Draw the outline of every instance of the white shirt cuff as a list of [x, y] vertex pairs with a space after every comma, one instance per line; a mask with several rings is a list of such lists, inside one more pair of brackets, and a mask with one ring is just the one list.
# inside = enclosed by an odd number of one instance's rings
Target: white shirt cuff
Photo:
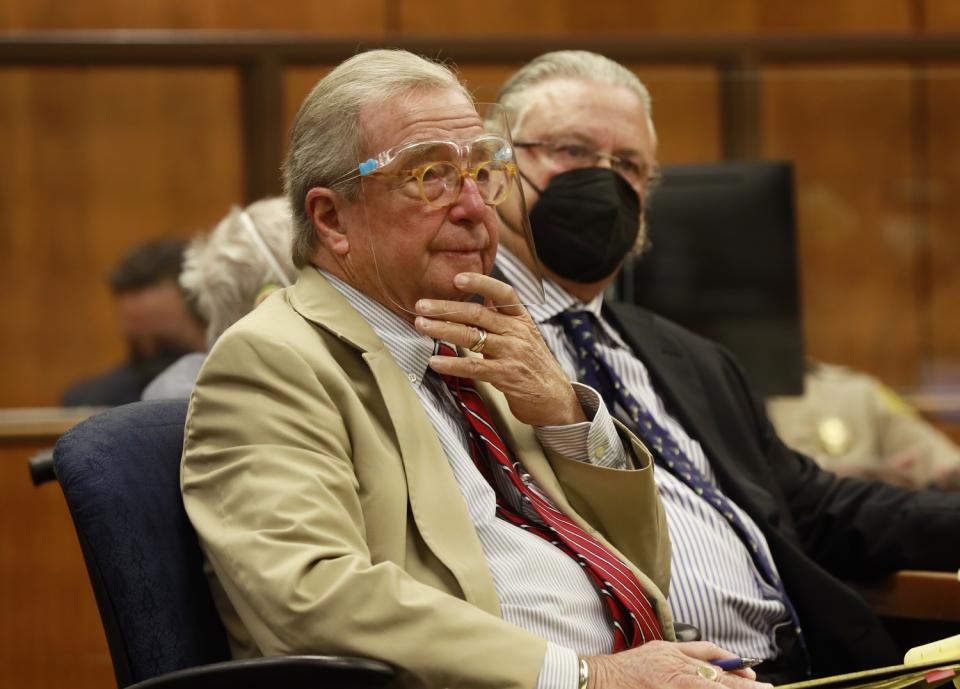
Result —
[[577, 689], [579, 682], [579, 659], [577, 653], [570, 649], [548, 641], [546, 651], [535, 689]]
[[572, 459], [608, 468], [623, 469], [627, 468], [627, 455], [612, 419], [600, 395], [592, 388], [581, 383], [572, 383], [582, 408], [589, 421], [569, 425], [536, 427], [535, 431], [539, 440], [544, 447]]

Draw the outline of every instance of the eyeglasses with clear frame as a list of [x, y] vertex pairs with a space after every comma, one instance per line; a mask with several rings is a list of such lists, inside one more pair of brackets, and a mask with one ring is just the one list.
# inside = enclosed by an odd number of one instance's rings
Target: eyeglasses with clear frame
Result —
[[459, 198], [465, 178], [471, 177], [483, 202], [489, 206], [496, 206], [508, 199], [518, 167], [512, 161], [512, 150], [509, 143], [500, 136], [484, 135], [469, 141], [433, 140], [408, 143], [386, 150], [359, 164], [357, 169], [336, 180], [334, 184], [357, 178], [371, 178], [376, 177], [394, 180], [396, 189], [411, 197], [418, 197], [434, 209], [452, 206]]
[[645, 164], [632, 158], [607, 154], [584, 142], [557, 142], [541, 140], [514, 142], [515, 148], [539, 149], [556, 164], [568, 170], [598, 166], [601, 161], [605, 160], [609, 162], [612, 169], [619, 173], [637, 189], [646, 189], [654, 185], [659, 178], [658, 169], [649, 170]]

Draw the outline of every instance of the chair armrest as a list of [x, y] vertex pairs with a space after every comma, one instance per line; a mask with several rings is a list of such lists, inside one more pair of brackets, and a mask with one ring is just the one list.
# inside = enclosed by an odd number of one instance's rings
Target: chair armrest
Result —
[[48, 448], [39, 451], [27, 461], [31, 479], [34, 486], [39, 486], [50, 481], [56, 481], [56, 477], [53, 462], [53, 448]]
[[902, 570], [874, 583], [853, 585], [868, 603], [876, 614], [881, 617], [947, 621], [960, 622], [960, 577], [957, 572], [937, 572]]
[[285, 689], [379, 689], [395, 678], [395, 670], [380, 661], [358, 658], [330, 656], [278, 656], [228, 661], [179, 670], [130, 685], [127, 689], [261, 689], [266, 688]]

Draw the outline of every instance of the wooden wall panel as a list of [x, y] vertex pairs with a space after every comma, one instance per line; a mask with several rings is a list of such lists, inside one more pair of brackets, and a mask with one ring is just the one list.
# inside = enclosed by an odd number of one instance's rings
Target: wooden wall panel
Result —
[[755, 24], [752, 28], [754, 32], [784, 34], [788, 33], [841, 35], [898, 34], [911, 32], [914, 28], [914, 6], [917, 0], [808, 0], [804, 3], [793, 0], [758, 0], [755, 4]]
[[960, 31], [960, 4], [955, 0], [924, 0], [922, 8], [925, 30], [930, 33], [955, 33]]
[[763, 70], [763, 99], [764, 153], [767, 157], [791, 159], [796, 163], [799, 235], [806, 352], [825, 361], [847, 364], [876, 374], [893, 386], [910, 385], [916, 381], [921, 355], [921, 306], [918, 302], [918, 227], [910, 205], [909, 190], [916, 174], [911, 139], [914, 109], [912, 70], [898, 66], [862, 68], [838, 65], [821, 69], [771, 68]]
[[314, 85], [328, 73], [332, 67], [312, 67], [293, 67], [285, 69], [283, 77], [283, 115], [284, 129], [283, 133], [284, 151], [286, 151], [289, 135], [289, 131], [295, 116], [302, 102]]
[[801, 4], [791, 0], [671, 0], [607, 0], [597, 3], [586, 3], [581, 0], [528, 0], [520, 4], [509, 0], [489, 0], [481, 13], [474, 4], [444, 0], [399, 0], [398, 31], [406, 35], [453, 34], [464, 36], [663, 35], [701, 36], [745, 35], [756, 33], [826, 33], [833, 34], [900, 33], [911, 31], [913, 0], [809, 0]]
[[939, 65], [925, 71], [928, 120], [926, 129], [930, 166], [926, 183], [922, 188], [927, 198], [930, 246], [929, 305], [929, 349], [931, 376], [940, 376], [940, 383], [949, 380], [955, 384], [960, 384], [960, 271], [960, 226], [960, 122], [960, 65]]
[[[475, 3], [426, 0], [279, 0], [268, 3], [253, 0], [143, 0], [133, 3], [122, 0], [89, 0], [81, 4], [67, 0], [7, 0], [0, 9], [0, 29], [29, 30], [60, 29], [222, 29], [294, 31], [313, 35], [336, 36], [348, 35], [367, 36], [396, 32], [407, 34], [449, 34], [481, 36], [518, 36], [574, 34], [641, 35], [741, 35], [759, 32], [888, 33], [910, 30], [916, 0], [809, 0], [801, 4], [791, 0], [675, 0], [607, 0], [601, 3], [585, 3], [580, 0], [488, 0], [481, 10]], [[930, 27], [958, 21], [956, 5], [952, 0], [926, 0], [921, 12], [930, 19]]]
[[5, 317], [0, 323], [0, 361], [4, 362], [4, 384], [0, 389], [0, 406], [55, 405], [65, 385], [119, 360], [124, 354], [104, 277], [127, 250], [149, 238], [167, 234], [186, 236], [211, 226], [231, 204], [242, 200], [242, 165], [238, 76], [228, 69], [49, 68], [0, 70], [0, 150], [4, 151], [5, 172], [0, 178], [0, 278]]
[[756, 0], [730, 0], [720, 3], [703, 0], [673, 0], [667, 3], [656, 0], [616, 0], [593, 3], [571, 0], [566, 3], [567, 11], [566, 29], [572, 33], [615, 35], [669, 35], [704, 36], [743, 35], [749, 33]]
[[101, 689], [115, 685], [108, 649], [71, 520], [59, 487], [55, 484], [32, 487], [25, 462], [38, 448], [5, 448], [0, 448], [0, 612], [0, 687], [69, 687], [73, 689]]
[[565, 23], [565, 2], [552, 0], [527, 0], [523, 3], [512, 0], [486, 0], [481, 7], [473, 3], [444, 0], [393, 0], [397, 5], [397, 31], [404, 35], [446, 35], [488, 37], [513, 37], [555, 35], [561, 34], [569, 30]]
[[718, 72], [713, 67], [632, 65], [632, 69], [646, 85], [651, 94], [654, 123], [658, 137], [658, 159], [664, 163], [687, 163], [716, 161], [722, 158], [720, 95], [720, 81]]
[[121, 0], [6, 0], [0, 8], [0, 29], [29, 30], [71, 29], [222, 29], [272, 31], [294, 31], [305, 34], [326, 36], [353, 35], [378, 35], [384, 32], [387, 0], [274, 0], [267, 2], [259, 0]]

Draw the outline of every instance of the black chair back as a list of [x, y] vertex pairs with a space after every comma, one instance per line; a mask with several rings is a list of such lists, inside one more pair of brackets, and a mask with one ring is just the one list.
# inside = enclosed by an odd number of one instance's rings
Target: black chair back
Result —
[[179, 488], [179, 471], [187, 400], [160, 400], [134, 403], [105, 411], [77, 425], [60, 439], [54, 451], [54, 466], [79, 538], [105, 630], [119, 687], [177, 670], [230, 659], [225, 631], [216, 612], [202, 567], [202, 557], [197, 538], [185, 512]]

